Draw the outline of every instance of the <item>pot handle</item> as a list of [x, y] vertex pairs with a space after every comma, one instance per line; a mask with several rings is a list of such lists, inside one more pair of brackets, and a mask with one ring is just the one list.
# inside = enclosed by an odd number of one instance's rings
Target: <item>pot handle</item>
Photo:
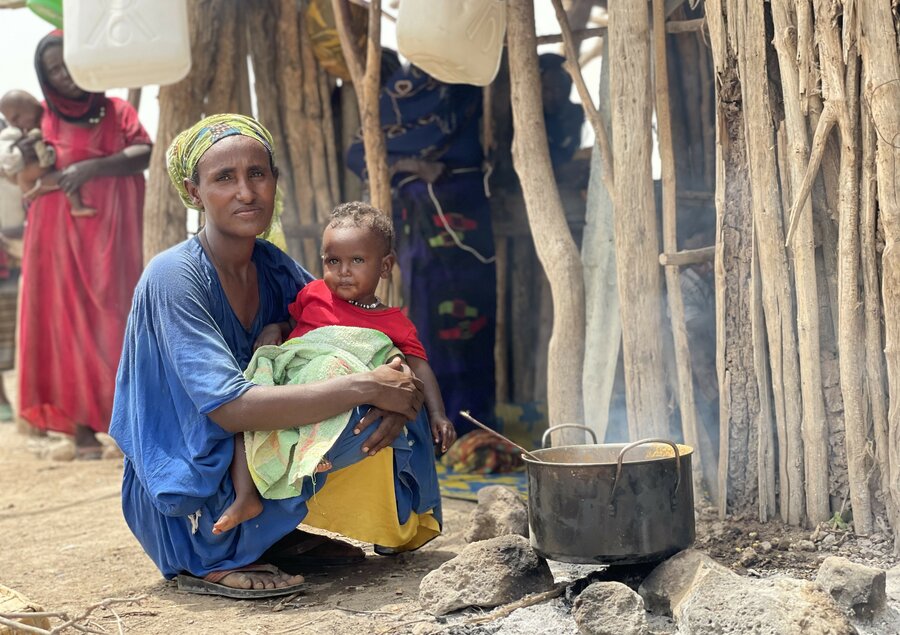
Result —
[[544, 433], [542, 437], [541, 448], [547, 448], [547, 441], [552, 431], [564, 428], [576, 428], [584, 430], [588, 432], [592, 438], [595, 445], [597, 444], [597, 436], [594, 430], [585, 425], [568, 423], [566, 424], [560, 424], [549, 427]]
[[622, 470], [624, 455], [630, 450], [641, 445], [651, 443], [661, 443], [666, 444], [672, 447], [675, 455], [676, 473], [676, 481], [673, 489], [671, 503], [674, 510], [677, 500], [675, 495], [678, 491], [681, 481], [681, 472], [680, 453], [677, 444], [670, 440], [661, 438], [648, 438], [633, 442], [625, 446], [618, 454], [616, 472], [610, 495], [608, 508], [610, 515], [615, 515], [616, 511], [615, 497]]

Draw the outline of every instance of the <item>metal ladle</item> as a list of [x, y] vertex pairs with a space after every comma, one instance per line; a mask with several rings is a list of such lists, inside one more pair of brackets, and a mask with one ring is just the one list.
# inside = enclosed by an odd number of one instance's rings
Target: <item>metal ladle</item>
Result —
[[469, 411], [460, 411], [460, 415], [462, 416], [477, 426], [512, 445], [518, 449], [532, 460], [536, 462], [544, 462], [540, 458], [535, 455], [514, 442], [505, 436], [487, 426], [473, 417], [471, 415]]

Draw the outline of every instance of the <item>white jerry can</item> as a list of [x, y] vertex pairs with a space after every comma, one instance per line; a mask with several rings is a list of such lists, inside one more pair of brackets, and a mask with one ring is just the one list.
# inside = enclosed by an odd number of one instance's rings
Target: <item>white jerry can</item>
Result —
[[133, 88], [149, 85], [174, 83], [185, 77], [191, 68], [190, 43], [186, 0], [65, 0], [63, 6], [64, 44], [64, 60], [75, 83], [83, 89], [90, 91], [102, 91], [113, 88]]
[[413, 64], [440, 81], [485, 86], [492, 82], [498, 72], [506, 27], [506, 0], [402, 0], [397, 19], [397, 38], [399, 52]]

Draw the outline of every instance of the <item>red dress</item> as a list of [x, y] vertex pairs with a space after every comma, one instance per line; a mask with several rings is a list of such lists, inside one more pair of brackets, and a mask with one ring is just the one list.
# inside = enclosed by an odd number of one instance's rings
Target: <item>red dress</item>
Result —
[[[35, 427], [73, 434], [75, 422], [103, 432], [108, 430], [118, 363], [133, 292], [142, 270], [142, 220], [145, 182], [142, 174], [120, 177], [100, 177], [89, 181], [80, 188], [83, 204], [98, 211], [94, 217], [72, 217], [68, 200], [61, 190], [39, 196], [30, 206], [27, 217], [22, 264], [19, 359], [20, 408], [22, 417]], [[56, 148], [58, 170], [83, 160], [113, 155], [132, 145], [152, 143], [133, 108], [125, 101], [109, 97], [104, 118], [92, 127], [82, 127], [66, 122], [48, 110], [41, 125], [44, 139]]]
[[398, 349], [406, 356], [413, 356], [427, 360], [426, 353], [419, 339], [414, 325], [402, 312], [401, 308], [390, 308], [374, 311], [359, 308], [335, 296], [328, 288], [323, 280], [316, 280], [301, 288], [295, 301], [287, 308], [297, 324], [289, 338], [299, 337], [318, 327], [337, 325], [375, 329], [387, 335]]

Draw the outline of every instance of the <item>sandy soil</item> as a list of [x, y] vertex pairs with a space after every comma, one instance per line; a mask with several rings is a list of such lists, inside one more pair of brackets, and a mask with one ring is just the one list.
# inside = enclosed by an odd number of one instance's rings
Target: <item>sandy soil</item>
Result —
[[[147, 596], [137, 606], [115, 606], [124, 632], [145, 634], [212, 633], [308, 634], [324, 635], [409, 633], [439, 623], [422, 609], [417, 600], [419, 582], [424, 575], [458, 553], [465, 545], [462, 535], [473, 503], [444, 499], [445, 534], [418, 552], [387, 559], [371, 553], [363, 565], [308, 573], [306, 591], [297, 597], [266, 601], [239, 601], [179, 593], [172, 583], [165, 581], [138, 545], [121, 516], [119, 494], [122, 460], [63, 463], [37, 457], [35, 452], [47, 439], [30, 439], [16, 433], [13, 425], [0, 424], [0, 583], [16, 589], [47, 610], [64, 610], [74, 615], [103, 598]], [[821, 560], [833, 553], [885, 568], [896, 564], [886, 540], [858, 539], [838, 533], [832, 545], [808, 552], [797, 547], [811, 532], [775, 524], [761, 525], [750, 522], [722, 522], [708, 509], [698, 512], [698, 547], [725, 564], [750, 575], [786, 574], [812, 579]], [[117, 618], [104, 608], [94, 613], [94, 628], [117, 633]], [[759, 556], [744, 566], [738, 564], [741, 551], [752, 546]], [[570, 570], [563, 574], [570, 579], [587, 573]], [[773, 545], [769, 552], [760, 546], [767, 541]]]

